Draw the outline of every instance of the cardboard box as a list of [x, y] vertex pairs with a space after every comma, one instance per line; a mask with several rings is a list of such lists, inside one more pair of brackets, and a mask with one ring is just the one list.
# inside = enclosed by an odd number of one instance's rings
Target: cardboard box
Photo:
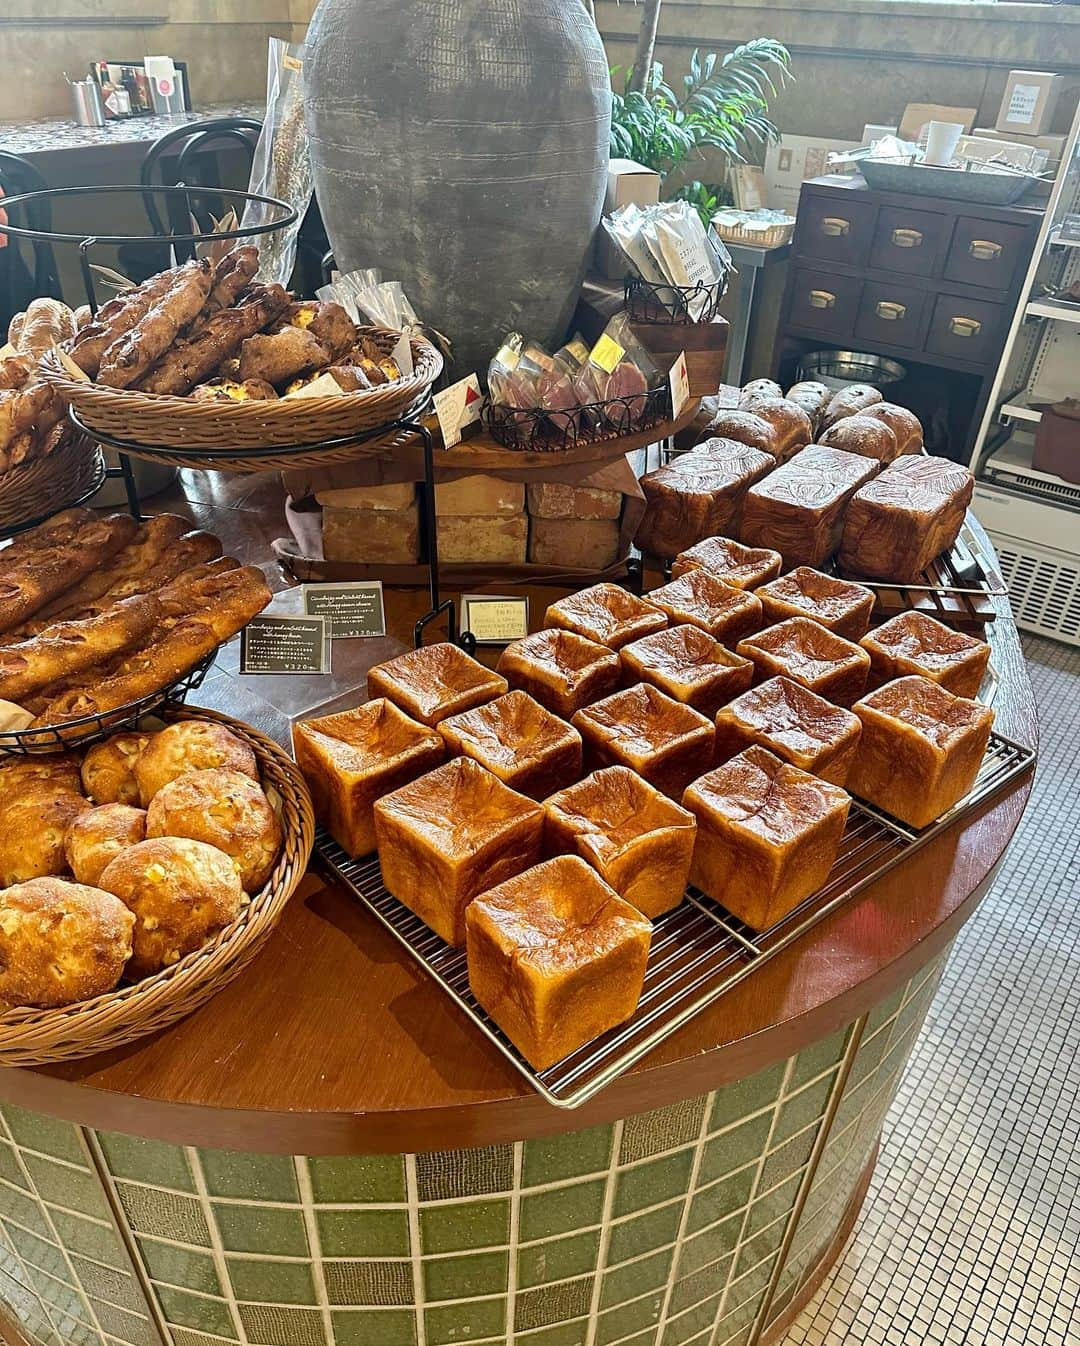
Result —
[[970, 133], [978, 109], [929, 104], [911, 103], [906, 106], [899, 126], [899, 135], [901, 139], [925, 143], [927, 127], [931, 119], [941, 122], [961, 124], [965, 133]]
[[[603, 212], [605, 216], [630, 203], [643, 207], [659, 202], [660, 177], [658, 173], [631, 160], [615, 158], [609, 161], [608, 179]], [[597, 229], [595, 254], [597, 270], [608, 279], [620, 279], [626, 274], [627, 264], [622, 254], [611, 241], [602, 225]]]
[[[860, 147], [859, 141], [784, 134], [779, 144], [770, 144], [767, 148], [764, 168], [766, 187], [766, 204], [769, 208], [786, 210], [790, 214], [796, 214], [803, 181], [833, 172], [826, 159], [830, 152], [842, 152]], [[853, 164], [843, 169], [847, 173], [855, 172]]]
[[1061, 76], [1048, 72], [1013, 70], [1009, 74], [995, 126], [999, 132], [1040, 136], [1050, 125], [1064, 82]]
[[506, 481], [481, 473], [448, 480], [438, 481], [435, 486], [436, 514], [440, 517], [463, 516], [468, 517], [517, 515], [525, 508], [525, 488], [523, 483]]
[[1046, 133], [1035, 135], [1027, 135], [1014, 132], [1002, 132], [994, 128], [976, 128], [972, 133], [973, 138], [1027, 146], [1047, 152], [1049, 164], [1059, 163], [1064, 151], [1067, 138], [1066, 134]]

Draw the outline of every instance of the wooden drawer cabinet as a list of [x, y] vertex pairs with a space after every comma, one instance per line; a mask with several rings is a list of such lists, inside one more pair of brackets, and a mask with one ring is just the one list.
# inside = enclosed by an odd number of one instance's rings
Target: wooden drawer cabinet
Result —
[[871, 344], [880, 343], [917, 349], [921, 346], [924, 327], [924, 316], [933, 297], [929, 292], [896, 282], [867, 281], [864, 285], [858, 307], [854, 331], [857, 339]]
[[811, 195], [801, 200], [797, 218], [796, 251], [802, 255], [859, 267], [866, 264], [872, 242], [877, 212], [876, 204], [856, 198], [836, 200]]
[[794, 276], [790, 304], [790, 321], [794, 324], [836, 339], [847, 338], [853, 331], [862, 285], [861, 279], [842, 275], [800, 267]]
[[981, 363], [997, 350], [1003, 329], [1005, 309], [1003, 305], [987, 300], [944, 294], [936, 297], [926, 341], [926, 349], [931, 352], [974, 363]]
[[961, 216], [957, 221], [945, 265], [945, 279], [959, 283], [1002, 290], [1008, 289], [1028, 261], [1031, 241], [1030, 231], [1021, 226], [998, 220]]
[[929, 276], [934, 274], [943, 252], [947, 235], [948, 218], [944, 214], [905, 207], [883, 206], [879, 211], [868, 264], [875, 269], [910, 275]]

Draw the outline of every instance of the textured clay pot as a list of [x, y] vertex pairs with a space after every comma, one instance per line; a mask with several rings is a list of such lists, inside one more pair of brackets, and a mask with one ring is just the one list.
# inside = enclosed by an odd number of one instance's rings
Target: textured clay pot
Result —
[[610, 90], [604, 46], [581, 0], [322, 0], [309, 28], [304, 74], [306, 111], [317, 194], [338, 269], [379, 266], [385, 279], [400, 279], [421, 318], [451, 338], [457, 377], [476, 369], [482, 375], [504, 332], [513, 328], [555, 346], [565, 337], [602, 207], [608, 158]]

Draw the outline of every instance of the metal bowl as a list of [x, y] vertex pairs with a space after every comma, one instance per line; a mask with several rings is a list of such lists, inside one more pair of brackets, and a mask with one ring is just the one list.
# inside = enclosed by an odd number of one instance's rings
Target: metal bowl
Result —
[[797, 373], [797, 381], [818, 381], [836, 391], [851, 383], [865, 383], [878, 388], [883, 388], [901, 381], [907, 374], [906, 367], [896, 361], [879, 355], [842, 350], [820, 350], [806, 353], [799, 362]]

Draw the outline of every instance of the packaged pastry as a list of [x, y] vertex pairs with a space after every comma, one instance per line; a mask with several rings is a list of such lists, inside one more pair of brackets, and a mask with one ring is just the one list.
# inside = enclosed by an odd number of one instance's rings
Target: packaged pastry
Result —
[[714, 749], [714, 728], [708, 719], [688, 706], [668, 697], [651, 685], [644, 683], [624, 690], [578, 712], [571, 721], [583, 736], [586, 769], [622, 764], [637, 771], [646, 781], [676, 800], [687, 784], [710, 767]]
[[736, 529], [746, 490], [775, 466], [775, 460], [767, 453], [729, 439], [710, 438], [690, 452], [642, 476], [639, 482], [647, 504], [634, 541], [646, 553], [663, 558], [674, 557], [707, 538]]
[[860, 643], [871, 659], [870, 680], [874, 686], [911, 674], [922, 675], [958, 696], [976, 698], [989, 664], [989, 644], [950, 628], [919, 610], [911, 610], [898, 614], [864, 636]]
[[706, 631], [695, 625], [681, 624], [650, 635], [623, 647], [619, 652], [626, 674], [625, 681], [629, 684], [639, 681], [651, 684], [667, 695], [712, 719], [720, 707], [750, 688], [754, 673], [754, 665], [750, 660], [729, 650]]
[[619, 656], [608, 647], [569, 630], [546, 628], [508, 645], [500, 656], [495, 669], [512, 687], [526, 692], [548, 710], [566, 720], [584, 706], [605, 696], [617, 688], [620, 676]]
[[720, 708], [715, 718], [715, 741], [716, 761], [721, 764], [753, 744], [765, 747], [781, 759], [837, 785], [846, 784], [861, 733], [861, 723], [855, 713], [832, 704], [787, 677], [777, 676], [746, 692]]
[[441, 642], [409, 651], [369, 670], [367, 681], [368, 697], [386, 696], [412, 718], [430, 727], [449, 716], [463, 712], [503, 694], [508, 690], [506, 680], [489, 670], [450, 642]]
[[829, 575], [808, 566], [801, 566], [763, 585], [755, 591], [763, 604], [763, 624], [771, 625], [793, 616], [807, 616], [847, 640], [858, 641], [867, 631], [876, 599], [874, 592], [864, 586]]
[[762, 604], [755, 594], [729, 585], [705, 569], [691, 569], [669, 583], [649, 592], [647, 600], [665, 613], [672, 624], [688, 623], [701, 628], [723, 644], [733, 647], [743, 638], [761, 626]]
[[788, 619], [739, 641], [737, 653], [754, 661], [759, 682], [781, 674], [837, 705], [850, 706], [865, 690], [870, 664], [869, 656], [860, 646], [848, 641], [809, 618], [800, 616]]
[[769, 548], [750, 548], [728, 537], [716, 536], [706, 538], [676, 556], [672, 566], [672, 577], [677, 578], [693, 569], [704, 569], [733, 587], [754, 591], [780, 574], [783, 560], [779, 552]]
[[612, 582], [601, 582], [549, 605], [544, 620], [546, 626], [568, 630], [615, 650], [635, 639], [668, 626], [667, 617], [655, 607]]
[[524, 691], [514, 690], [470, 711], [444, 719], [437, 727], [450, 756], [463, 755], [480, 763], [512, 789], [531, 798], [541, 799], [580, 778], [582, 763], [582, 741], [578, 731], [548, 711]]

